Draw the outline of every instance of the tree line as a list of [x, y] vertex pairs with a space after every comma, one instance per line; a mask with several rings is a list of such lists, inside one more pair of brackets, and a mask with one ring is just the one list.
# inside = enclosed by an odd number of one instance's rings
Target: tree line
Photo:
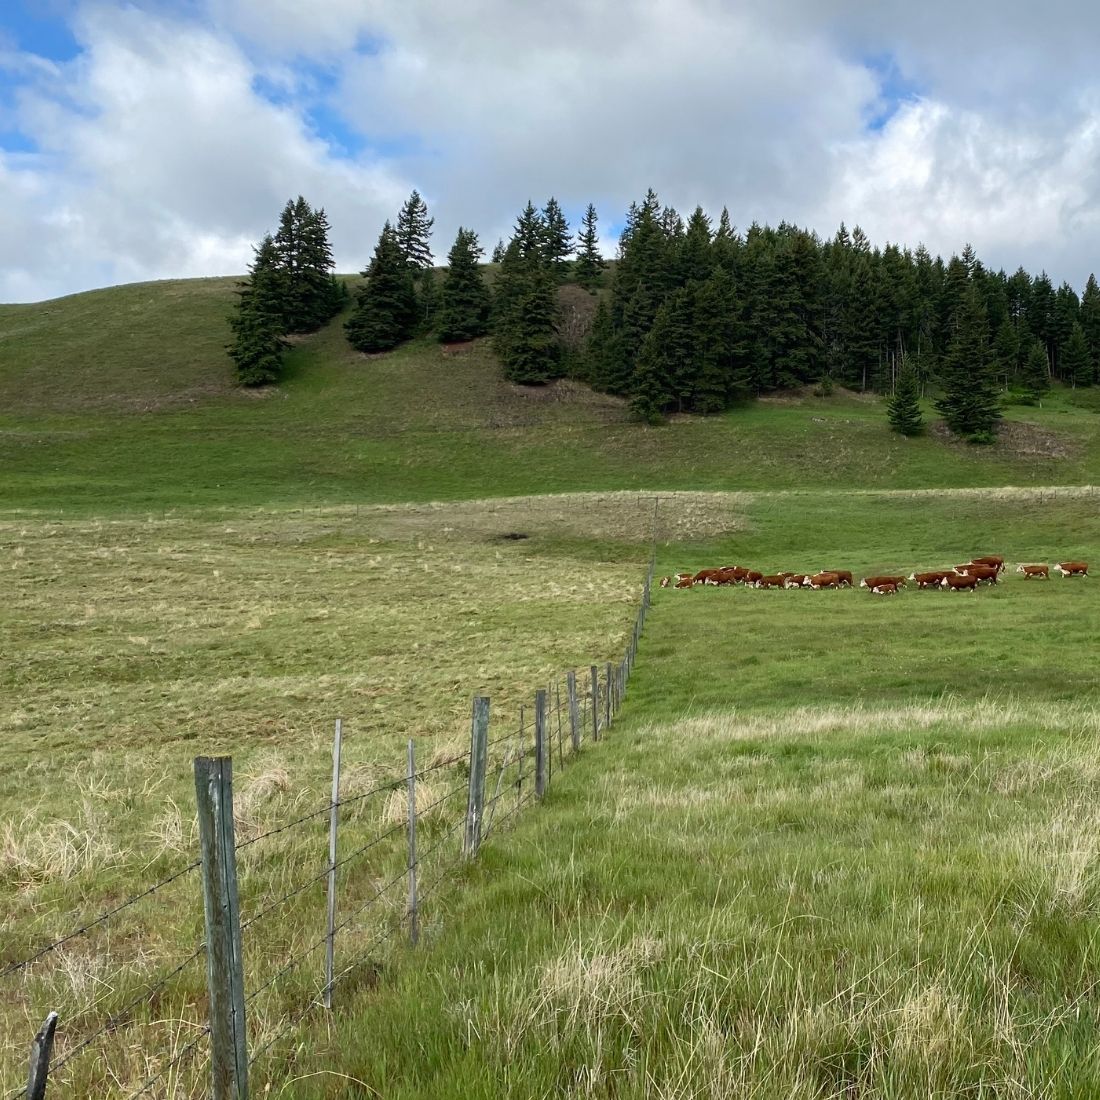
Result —
[[[539, 384], [567, 374], [607, 392], [624, 396], [638, 418], [654, 422], [673, 412], [715, 413], [761, 393], [811, 384], [827, 389], [836, 384], [890, 394], [891, 426], [908, 434], [920, 430], [919, 400], [931, 391], [950, 428], [977, 441], [992, 438], [1006, 390], [1022, 401], [1037, 401], [1053, 379], [1078, 387], [1100, 382], [1100, 287], [1091, 275], [1081, 297], [1066, 283], [1055, 289], [1047, 275], [989, 270], [968, 246], [946, 261], [923, 248], [874, 247], [858, 226], [827, 239], [787, 223], [736, 230], [724, 208], [716, 223], [699, 207], [686, 220], [650, 191], [627, 212], [613, 274], [600, 253], [596, 210], [590, 204], [575, 235], [555, 198], [540, 209], [528, 201], [509, 238], [494, 247], [495, 280], [489, 293], [477, 233], [460, 227], [441, 276], [433, 269], [430, 211], [417, 191], [382, 231], [345, 327], [350, 343], [363, 352], [384, 352], [419, 334], [457, 342], [491, 333], [506, 377], [520, 384]], [[234, 322], [239, 341], [249, 335], [264, 366], [277, 357], [280, 336], [322, 323], [340, 309], [322, 210], [315, 215], [301, 198], [287, 207], [279, 233], [261, 243]], [[559, 288], [569, 281], [598, 296], [583, 340], [565, 338]], [[289, 237], [310, 242], [311, 253], [289, 265], [279, 248], [288, 212], [303, 227]], [[243, 383], [271, 381], [257, 357], [235, 357]]]

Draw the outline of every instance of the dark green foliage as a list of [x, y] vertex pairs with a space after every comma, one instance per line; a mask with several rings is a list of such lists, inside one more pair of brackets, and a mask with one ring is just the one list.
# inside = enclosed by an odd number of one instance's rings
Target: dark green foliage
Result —
[[388, 351], [410, 337], [415, 330], [417, 321], [417, 305], [412, 272], [392, 225], [387, 221], [383, 229], [370, 264], [363, 274], [366, 280], [360, 289], [354, 311], [345, 326], [348, 339], [357, 350], [368, 352]]
[[342, 309], [347, 299], [346, 289], [332, 275], [333, 255], [329, 239], [330, 226], [324, 209], [313, 210], [301, 195], [296, 200], [288, 201], [282, 213], [278, 230], [274, 238], [276, 262], [282, 274], [282, 292], [281, 307], [283, 331], [289, 333], [306, 333], [315, 331]]
[[284, 277], [279, 268], [277, 249], [272, 237], [268, 234], [257, 249], [248, 280], [240, 285], [239, 300], [236, 313], [230, 322], [234, 337], [228, 353], [235, 363], [238, 381], [243, 385], [253, 387], [277, 382], [281, 374], [282, 354], [286, 346], [283, 338], [283, 318]]
[[1028, 340], [1026, 353], [1024, 356], [1019, 378], [1020, 389], [1033, 401], [1038, 401], [1050, 389], [1049, 363], [1042, 340], [1032, 335]]
[[483, 253], [475, 232], [459, 227], [455, 242], [448, 255], [448, 267], [439, 296], [437, 317], [440, 340], [446, 342], [468, 340], [485, 334], [488, 330], [490, 297], [479, 267], [479, 260]]
[[577, 257], [574, 264], [574, 271], [576, 282], [585, 289], [594, 290], [601, 284], [603, 270], [607, 267], [598, 250], [597, 215], [594, 205], [589, 204], [582, 220], [582, 229], [578, 237], [578, 246]]
[[920, 407], [920, 394], [917, 376], [907, 356], [903, 356], [899, 371], [895, 390], [887, 402], [887, 415], [891, 430], [906, 436], [914, 436], [923, 432], [923, 420]]
[[558, 281], [564, 281], [569, 257], [573, 250], [572, 237], [568, 223], [556, 199], [551, 196], [542, 211], [544, 260], [553, 271]]
[[976, 442], [987, 442], [991, 440], [1001, 413], [989, 338], [986, 312], [978, 287], [974, 281], [969, 281], [961, 291], [959, 303], [954, 311], [951, 339], [943, 359], [941, 371], [942, 396], [936, 405], [952, 432]]
[[588, 334], [585, 352], [580, 373], [580, 378], [598, 389], [616, 393], [627, 392], [631, 378], [623, 371], [624, 360], [618, 345], [618, 338], [607, 302], [601, 298], [598, 304]]
[[994, 354], [997, 374], [1005, 386], [1009, 385], [1019, 372], [1020, 342], [1016, 327], [1010, 317], [1006, 316], [997, 329], [994, 341]]
[[1081, 301], [1080, 319], [1087, 347], [1093, 382], [1100, 382], [1100, 287], [1095, 276], [1090, 274]]
[[395, 238], [406, 264], [417, 274], [432, 269], [433, 261], [430, 242], [434, 218], [430, 218], [427, 203], [414, 188], [398, 215], [394, 230]]
[[1063, 381], [1072, 386], [1087, 386], [1092, 384], [1092, 366], [1090, 360], [1088, 347], [1081, 324], [1075, 321], [1072, 325], [1069, 335], [1061, 349], [1060, 362], [1060, 373]]
[[503, 261], [505, 250], [505, 246], [502, 239], [498, 239], [498, 241], [494, 247], [491, 256], [491, 263], [498, 264]]

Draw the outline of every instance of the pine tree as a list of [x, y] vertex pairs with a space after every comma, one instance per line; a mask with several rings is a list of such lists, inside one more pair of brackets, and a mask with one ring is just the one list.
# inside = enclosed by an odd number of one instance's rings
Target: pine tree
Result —
[[440, 293], [437, 317], [439, 328], [439, 339], [444, 342], [468, 340], [485, 334], [488, 330], [490, 297], [479, 266], [479, 260], [483, 253], [475, 233], [460, 227], [453, 245], [448, 255], [448, 267]]
[[732, 402], [746, 400], [751, 394], [751, 386], [742, 343], [739, 317], [740, 311], [731, 275], [722, 267], [716, 267], [706, 282], [700, 285], [694, 299], [693, 354], [695, 361], [695, 384], [691, 402], [692, 411], [703, 413], [720, 412]]
[[411, 336], [415, 330], [417, 318], [417, 305], [411, 270], [392, 225], [387, 221], [381, 233], [370, 266], [363, 272], [366, 281], [360, 290], [355, 308], [345, 327], [349, 341], [358, 351], [379, 352], [390, 350]]
[[601, 297], [589, 329], [580, 377], [598, 390], [619, 392], [623, 387], [623, 381], [619, 376], [622, 366], [622, 360], [618, 345], [618, 339], [607, 302]]
[[1081, 324], [1075, 321], [1072, 325], [1069, 336], [1062, 349], [1060, 367], [1063, 381], [1074, 387], [1092, 385], [1092, 366], [1090, 362], [1089, 350]]
[[564, 281], [568, 265], [567, 261], [573, 250], [572, 237], [568, 223], [556, 199], [551, 197], [546, 204], [542, 212], [542, 218], [544, 229], [544, 241], [543, 245], [545, 261], [550, 267], [559, 281]]
[[977, 286], [972, 281], [966, 286], [954, 318], [954, 330], [942, 364], [941, 375], [943, 393], [936, 406], [953, 432], [977, 442], [991, 442], [1001, 414], [989, 343], [985, 309]]
[[283, 275], [280, 269], [278, 251], [270, 233], [256, 249], [248, 280], [240, 285], [237, 311], [230, 323], [235, 338], [228, 351], [236, 367], [238, 383], [253, 388], [278, 381], [282, 370], [282, 354], [286, 346], [283, 338]]
[[1090, 274], [1081, 302], [1081, 324], [1088, 349], [1093, 383], [1100, 382], [1100, 287], [1095, 276]]
[[491, 263], [498, 264], [503, 261], [505, 250], [505, 246], [502, 239], [498, 239], [498, 241], [494, 247], [491, 256]]
[[597, 214], [594, 205], [590, 203], [587, 207], [582, 222], [582, 230], [578, 237], [578, 251], [574, 266], [575, 279], [579, 286], [589, 290], [594, 290], [602, 283], [602, 273], [607, 265], [600, 255], [598, 247]]
[[705, 281], [709, 276], [715, 264], [715, 259], [712, 249], [713, 240], [710, 220], [701, 207], [697, 206], [688, 221], [685, 233], [677, 248], [675, 261], [676, 277], [681, 284], [694, 280]]
[[994, 353], [997, 373], [1003, 379], [1006, 386], [1011, 384], [1019, 369], [1020, 343], [1016, 328], [1010, 317], [1006, 316], [997, 329], [994, 341]]
[[1024, 357], [1019, 379], [1020, 388], [1033, 401], [1041, 402], [1041, 398], [1050, 389], [1049, 365], [1044, 345], [1041, 339], [1032, 335], [1028, 340], [1027, 352]]
[[340, 311], [347, 299], [346, 288], [334, 278], [332, 249], [328, 239], [330, 228], [324, 209], [314, 211], [300, 194], [296, 200], [288, 201], [281, 214], [279, 227], [274, 238], [275, 251], [283, 285], [282, 311], [284, 332], [293, 333], [313, 332]]
[[430, 242], [434, 218], [430, 217], [427, 204], [418, 191], [414, 189], [398, 215], [394, 233], [400, 251], [407, 265], [418, 277], [420, 273], [433, 269], [433, 259]]
[[923, 422], [919, 400], [920, 396], [918, 379], [907, 355], [903, 355], [894, 394], [887, 400], [887, 414], [889, 423], [892, 430], [906, 436], [914, 436], [923, 432]]
[[643, 341], [635, 368], [630, 405], [632, 413], [640, 419], [652, 424], [659, 423], [666, 412], [677, 406], [678, 374], [683, 370], [685, 359], [690, 356], [690, 325], [685, 323], [685, 291], [681, 290], [670, 296], [658, 309], [650, 329]]

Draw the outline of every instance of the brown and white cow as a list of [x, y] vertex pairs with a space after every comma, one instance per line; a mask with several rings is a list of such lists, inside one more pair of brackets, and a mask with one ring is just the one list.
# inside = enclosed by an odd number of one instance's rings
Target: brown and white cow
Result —
[[997, 555], [990, 555], [981, 557], [975, 557], [971, 559], [971, 564], [976, 565], [985, 565], [995, 567], [998, 572], [1003, 572], [1005, 567], [1003, 556]]
[[899, 591], [897, 584], [891, 582], [888, 582], [871, 587], [871, 593], [877, 595], [896, 595]]
[[711, 577], [716, 577], [719, 571], [713, 568], [706, 568], [697, 572], [693, 577], [693, 583], [697, 585], [712, 583], [717, 583], [711, 581]]
[[846, 570], [823, 570], [820, 572], [832, 572], [838, 579], [838, 587], [852, 587], [853, 583], [853, 576], [851, 572]]
[[803, 586], [817, 590], [826, 589], [834, 589], [838, 587], [839, 581], [836, 573], [828, 572], [822, 572], [805, 578]]
[[1049, 574], [1050, 570], [1048, 564], [1018, 564], [1016, 572], [1024, 574], [1024, 580], [1037, 577], [1049, 580]]
[[1062, 562], [1055, 566], [1055, 570], [1063, 575], [1064, 579], [1073, 576], [1088, 577], [1088, 563], [1081, 561]]
[[670, 587], [673, 578], [670, 576], [663, 576], [660, 580], [660, 588], [666, 588]]
[[674, 585], [675, 589], [688, 589], [693, 587], [694, 583], [693, 575], [682, 575]]
[[785, 588], [786, 576], [781, 574], [762, 576], [759, 580], [755, 582], [755, 587], [759, 589], [780, 588]]
[[955, 571], [958, 575], [975, 577], [980, 582], [992, 584], [996, 584], [999, 571], [997, 567], [975, 563], [955, 567]]
[[909, 580], [915, 582], [919, 588], [924, 589], [941, 586], [944, 577], [948, 575], [950, 571], [931, 571], [918, 574], [916, 573], [910, 575]]
[[785, 587], [789, 589], [803, 587], [807, 578], [805, 574], [791, 574], [786, 577]]
[[943, 579], [941, 583], [942, 587], [955, 591], [969, 590], [972, 591], [976, 589], [978, 581], [977, 577], [948, 574]]
[[860, 587], [865, 588], [872, 588], [882, 584], [892, 583], [900, 587], [906, 587], [906, 579], [902, 576], [874, 576], [863, 578], [860, 583]]
[[753, 586], [763, 578], [763, 574], [758, 571], [747, 571], [743, 579], [745, 584], [748, 586]]

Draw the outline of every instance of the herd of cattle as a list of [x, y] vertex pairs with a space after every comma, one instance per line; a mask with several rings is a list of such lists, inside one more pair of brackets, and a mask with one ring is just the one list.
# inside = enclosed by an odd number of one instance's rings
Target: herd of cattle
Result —
[[[703, 586], [727, 586], [742, 585], [759, 589], [784, 588], [839, 589], [853, 586], [853, 573], [845, 570], [826, 570], [811, 574], [785, 572], [768, 575], [740, 566], [725, 566], [717, 568], [706, 568], [694, 573], [683, 572], [661, 578], [660, 586], [681, 589]], [[1004, 558], [998, 554], [973, 558], [969, 563], [946, 569], [911, 574], [907, 577], [891, 575], [863, 577], [858, 584], [876, 595], [895, 595], [911, 581], [920, 589], [940, 588], [956, 591], [974, 591], [979, 584], [995, 585], [1005, 569]], [[1026, 579], [1049, 579], [1051, 568], [1048, 564], [1019, 564], [1015, 570]], [[1065, 578], [1088, 575], [1088, 563], [1080, 561], [1070, 561], [1057, 564], [1052, 568]]]

